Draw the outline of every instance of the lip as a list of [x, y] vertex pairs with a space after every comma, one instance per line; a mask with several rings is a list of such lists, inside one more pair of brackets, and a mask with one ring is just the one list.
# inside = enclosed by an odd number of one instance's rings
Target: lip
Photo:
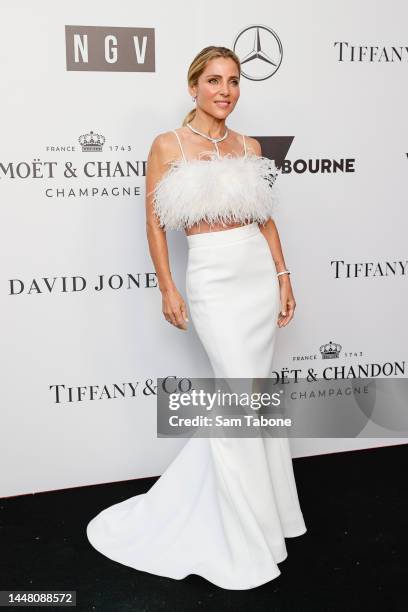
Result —
[[214, 103], [223, 105], [227, 106], [231, 103], [228, 101], [218, 100], [220, 101], [215, 101]]

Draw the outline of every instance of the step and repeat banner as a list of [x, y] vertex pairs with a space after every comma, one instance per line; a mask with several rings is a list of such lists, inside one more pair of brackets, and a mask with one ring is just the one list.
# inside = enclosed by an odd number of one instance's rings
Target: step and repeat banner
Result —
[[[196, 53], [210, 44], [233, 48], [242, 61], [241, 97], [226, 125], [260, 141], [266, 157], [285, 157], [277, 184], [280, 199], [275, 218], [298, 306], [292, 323], [278, 330], [273, 371], [287, 375], [330, 372], [335, 393], [337, 379], [406, 377], [408, 336], [406, 320], [408, 131], [406, 115], [408, 50], [406, 32], [408, 4], [394, 0], [387, 6], [377, 0], [295, 1], [287, 4], [258, 0], [245, 4], [209, 0], [198, 9], [181, 0], [109, 3], [93, 0], [64, 3], [20, 1], [3, 9], [4, 26], [0, 40], [1, 82], [0, 192], [1, 196], [1, 347], [3, 383], [1, 405], [1, 497], [161, 474], [187, 440], [156, 438], [156, 378], [213, 375], [191, 320], [187, 333], [167, 324], [162, 314], [161, 296], [148, 248], [145, 223], [145, 179], [147, 154], [155, 135], [179, 127], [193, 104], [187, 88], [187, 70]], [[294, 457], [407, 442], [403, 433], [379, 426], [369, 438], [298, 438], [290, 440]], [[173, 278], [184, 298], [187, 248], [184, 232], [167, 232]]]

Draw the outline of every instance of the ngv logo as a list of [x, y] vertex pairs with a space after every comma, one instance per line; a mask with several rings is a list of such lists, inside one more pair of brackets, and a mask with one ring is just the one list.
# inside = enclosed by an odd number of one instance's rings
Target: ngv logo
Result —
[[107, 71], [130, 72], [155, 72], [155, 32], [153, 28], [112, 27], [92, 26], [79, 26], [65, 25], [66, 56], [66, 70], [71, 71]]

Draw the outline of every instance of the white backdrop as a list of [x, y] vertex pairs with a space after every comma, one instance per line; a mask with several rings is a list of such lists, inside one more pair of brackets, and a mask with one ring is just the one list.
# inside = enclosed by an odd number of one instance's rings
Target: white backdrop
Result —
[[[145, 236], [144, 166], [152, 139], [159, 133], [179, 126], [192, 105], [186, 82], [188, 66], [199, 49], [211, 44], [232, 47], [236, 35], [247, 26], [262, 25], [272, 29], [282, 44], [282, 63], [274, 75], [263, 80], [241, 79], [241, 100], [227, 122], [232, 129], [257, 137], [294, 137], [287, 159], [291, 161], [351, 160], [352, 172], [286, 172], [279, 179], [281, 201], [276, 219], [297, 302], [296, 316], [289, 326], [278, 331], [274, 368], [324, 367], [318, 348], [331, 340], [343, 346], [336, 366], [392, 362], [404, 369], [408, 341], [406, 314], [407, 145], [406, 99], [408, 94], [406, 32], [408, 5], [401, 0], [391, 0], [391, 8], [376, 0], [314, 0], [283, 3], [255, 0], [249, 4], [228, 1], [191, 5], [179, 0], [171, 2], [123, 0], [115, 4], [93, 0], [64, 3], [23, 1], [7, 5], [0, 44], [2, 137], [0, 142], [2, 374], [0, 497], [160, 474], [187, 440], [156, 439], [156, 398], [151, 389], [157, 376], [211, 376], [211, 368], [191, 323], [187, 334], [167, 324], [161, 313], [161, 300]], [[129, 69], [67, 70], [65, 26], [150, 28], [149, 61], [155, 60], [152, 71]], [[382, 437], [380, 428], [376, 439], [291, 439], [293, 457], [404, 442], [404, 438]], [[187, 248], [184, 233], [168, 232], [173, 275], [183, 296]], [[347, 276], [343, 267], [337, 279], [332, 261], [349, 263], [374, 262], [370, 273]], [[91, 130], [105, 138], [102, 151], [82, 151], [78, 138]], [[368, 51], [357, 61], [361, 46], [378, 47], [371, 62]], [[100, 274], [104, 279], [103, 290], [97, 290]], [[91, 176], [97, 169], [101, 161], [100, 176]], [[345, 43], [340, 58], [339, 42]]]

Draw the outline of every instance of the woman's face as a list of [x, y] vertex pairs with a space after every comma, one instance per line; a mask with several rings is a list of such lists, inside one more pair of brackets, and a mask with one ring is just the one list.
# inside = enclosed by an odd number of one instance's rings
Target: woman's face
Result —
[[207, 113], [217, 118], [223, 119], [231, 113], [235, 106], [240, 96], [240, 89], [239, 84], [240, 76], [238, 68], [233, 59], [229, 58], [214, 58], [207, 63], [206, 67], [198, 80], [198, 85], [189, 89], [191, 95], [197, 96], [196, 105]]

